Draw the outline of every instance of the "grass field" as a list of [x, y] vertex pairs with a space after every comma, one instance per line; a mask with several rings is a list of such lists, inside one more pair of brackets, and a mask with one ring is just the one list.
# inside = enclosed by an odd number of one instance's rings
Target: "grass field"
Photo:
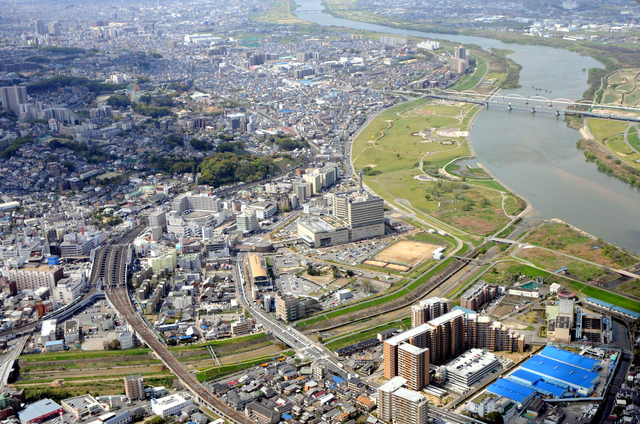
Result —
[[603, 290], [602, 289], [590, 286], [584, 286], [581, 291], [582, 294], [602, 300], [623, 308], [625, 308], [640, 313], [640, 302], [630, 299], [620, 295]]
[[326, 343], [325, 345], [329, 350], [334, 351], [337, 349], [365, 340], [376, 337], [376, 335], [380, 332], [394, 328], [396, 328], [402, 331], [406, 329], [401, 323], [393, 322], [384, 325], [354, 333], [346, 337]]
[[636, 280], [631, 280], [621, 284], [616, 287], [617, 290], [624, 293], [640, 298], [640, 281]]
[[469, 90], [477, 86], [485, 74], [487, 70], [487, 64], [485, 60], [477, 56], [473, 55], [472, 57], [478, 61], [478, 65], [474, 71], [474, 73], [466, 77], [461, 78], [451, 89], [461, 91]]
[[488, 272], [483, 276], [483, 280], [489, 283], [495, 283], [503, 285], [509, 282], [516, 281], [519, 275], [525, 275], [531, 278], [541, 277], [546, 279], [549, 275], [549, 273], [529, 266], [521, 263], [514, 260], [515, 261], [501, 262], [497, 264]]
[[638, 128], [636, 127], [632, 127], [629, 131], [627, 135], [627, 138], [631, 146], [638, 152], [640, 152], [640, 138], [638, 135]]
[[600, 119], [590, 118], [589, 121], [589, 126], [590, 130], [593, 135], [598, 141], [602, 141], [606, 139], [615, 135], [620, 134], [626, 129], [627, 123], [625, 122], [616, 121], [604, 119]]
[[565, 266], [570, 274], [576, 276], [581, 279], [589, 281], [606, 274], [608, 272], [602, 267], [597, 267], [590, 264], [575, 260], [551, 251], [535, 248], [524, 249], [519, 252], [517, 256], [551, 272], [558, 271]]
[[546, 223], [537, 229], [526, 237], [525, 241], [533, 245], [540, 246], [603, 265], [611, 267], [628, 267], [638, 262], [638, 258], [634, 257], [619, 249], [602, 241], [594, 240], [567, 226], [560, 223]]

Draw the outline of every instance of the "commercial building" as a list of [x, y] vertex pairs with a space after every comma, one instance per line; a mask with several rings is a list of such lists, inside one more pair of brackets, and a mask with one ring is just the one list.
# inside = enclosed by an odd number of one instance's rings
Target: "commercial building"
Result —
[[495, 298], [498, 286], [494, 284], [488, 284], [481, 280], [465, 291], [461, 298], [460, 306], [472, 310], [477, 311], [486, 303]]
[[173, 210], [181, 213], [189, 211], [212, 212], [218, 212], [221, 208], [217, 199], [204, 195], [194, 195], [190, 192], [176, 196], [171, 205], [172, 209]]
[[426, 424], [428, 421], [428, 406], [427, 399], [418, 392], [403, 387], [407, 382], [403, 377], [394, 377], [378, 388], [378, 418], [384, 421], [391, 422], [398, 424]]
[[329, 219], [309, 216], [297, 220], [297, 235], [315, 248], [324, 247], [347, 243], [349, 242], [349, 229], [336, 223], [332, 224]]
[[10, 280], [15, 281], [18, 291], [33, 291], [42, 287], [48, 287], [53, 293], [57, 282], [63, 278], [64, 272], [62, 266], [57, 266], [38, 264], [27, 264], [23, 267], [19, 268], [9, 268], [7, 267], [3, 269], [2, 275]]
[[459, 386], [469, 387], [481, 380], [500, 366], [500, 363], [494, 354], [483, 350], [473, 348], [446, 365], [446, 378], [451, 382]]
[[83, 419], [87, 416], [103, 410], [100, 404], [94, 397], [89, 394], [79, 396], [67, 399], [61, 401], [62, 406], [65, 411], [75, 416], [77, 420]]
[[271, 286], [271, 284], [267, 271], [266, 261], [263, 257], [256, 254], [250, 254], [249, 257], [249, 266], [252, 280], [253, 284], [260, 288], [267, 286]]
[[23, 411], [18, 412], [18, 416], [22, 424], [26, 424], [39, 423], [48, 418], [57, 415], [61, 415], [64, 411], [62, 407], [51, 399], [43, 399], [27, 406]]
[[451, 308], [450, 302], [445, 298], [434, 297], [427, 299], [421, 301], [417, 304], [412, 305], [412, 328], [423, 324], [433, 319], [450, 312]]
[[245, 210], [250, 210], [254, 211], [257, 220], [264, 220], [269, 218], [273, 216], [277, 213], [277, 205], [272, 202], [256, 202], [247, 206]]
[[190, 395], [184, 394], [183, 395], [176, 394], [157, 399], [151, 399], [151, 409], [153, 413], [162, 417], [163, 418], [180, 413], [185, 408], [193, 404], [193, 401]]
[[522, 364], [519, 370], [510, 377], [517, 382], [545, 394], [549, 394], [558, 397], [562, 397], [565, 391], [572, 394], [586, 397], [592, 395], [599, 380], [599, 375], [596, 371], [600, 363], [594, 359], [580, 355], [551, 346], [547, 346], [541, 352]]
[[286, 294], [281, 296], [277, 296], [275, 300], [276, 312], [276, 317], [285, 322], [295, 321], [304, 317], [305, 315], [304, 305], [300, 301], [299, 297], [291, 294]]
[[236, 218], [237, 230], [242, 234], [249, 233], [258, 229], [259, 225], [255, 212], [251, 210], [245, 210], [244, 212], [237, 215]]
[[66, 344], [72, 344], [80, 342], [80, 330], [78, 321], [74, 319], [70, 319], [64, 323], [64, 340]]
[[143, 378], [139, 373], [134, 375], [129, 375], [124, 377], [124, 381], [125, 393], [126, 397], [130, 400], [141, 399], [145, 397], [144, 391]]

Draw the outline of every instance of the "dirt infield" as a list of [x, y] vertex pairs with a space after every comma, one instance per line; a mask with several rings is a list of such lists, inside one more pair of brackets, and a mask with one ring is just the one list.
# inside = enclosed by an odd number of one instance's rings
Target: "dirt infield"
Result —
[[441, 246], [432, 244], [406, 240], [402, 240], [390, 246], [376, 255], [374, 259], [377, 261], [382, 261], [397, 264], [404, 264], [410, 267], [412, 267], [421, 262], [432, 257], [432, 253]]

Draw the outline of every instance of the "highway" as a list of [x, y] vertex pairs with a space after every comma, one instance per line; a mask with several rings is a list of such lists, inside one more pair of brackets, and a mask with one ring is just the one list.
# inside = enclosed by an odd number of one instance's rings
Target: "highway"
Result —
[[0, 392], [4, 390], [8, 380], [10, 372], [14, 363], [22, 351], [26, 343], [30, 336], [30, 333], [17, 339], [11, 351], [0, 357]]
[[244, 263], [244, 257], [242, 254], [237, 261], [235, 268], [237, 292], [240, 296], [240, 303], [249, 310], [255, 320], [262, 324], [266, 330], [307, 358], [314, 360], [322, 360], [335, 372], [345, 375], [349, 374], [354, 375], [358, 375], [354, 370], [344, 367], [340, 359], [332, 352], [319, 342], [313, 341], [296, 329], [294, 325], [289, 326], [273, 318], [268, 314], [259, 308], [255, 307], [253, 303], [247, 295], [250, 285], [249, 279], [245, 278], [242, 264]]

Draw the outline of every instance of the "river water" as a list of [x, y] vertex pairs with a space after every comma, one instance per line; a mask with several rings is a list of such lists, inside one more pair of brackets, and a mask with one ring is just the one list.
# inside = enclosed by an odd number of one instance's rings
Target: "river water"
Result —
[[[594, 164], [585, 162], [583, 152], [575, 147], [580, 137], [579, 132], [567, 127], [563, 119], [550, 114], [509, 111], [503, 108], [493, 106], [480, 113], [474, 122], [470, 135], [472, 144], [477, 156], [471, 163], [483, 163], [498, 179], [532, 203], [533, 211], [527, 216], [534, 218], [560, 218], [594, 235], [631, 251], [640, 252], [640, 191], [608, 175], [598, 172]], [[588, 73], [582, 70], [604, 66], [594, 59], [561, 49], [545, 47], [502, 43], [497, 40], [449, 34], [439, 34], [394, 28], [333, 17], [329, 13], [304, 12], [324, 9], [321, 0], [296, 0], [297, 7], [294, 13], [300, 18], [324, 26], [342, 26], [356, 29], [435, 39], [444, 39], [465, 44], [477, 44], [487, 51], [492, 47], [509, 49], [515, 51], [510, 58], [523, 66], [520, 75], [521, 89], [503, 90], [501, 94], [515, 93], [525, 96], [539, 94], [551, 99], [560, 98], [579, 99], [588, 86], [586, 82]], [[533, 86], [543, 90], [535, 91]]]

